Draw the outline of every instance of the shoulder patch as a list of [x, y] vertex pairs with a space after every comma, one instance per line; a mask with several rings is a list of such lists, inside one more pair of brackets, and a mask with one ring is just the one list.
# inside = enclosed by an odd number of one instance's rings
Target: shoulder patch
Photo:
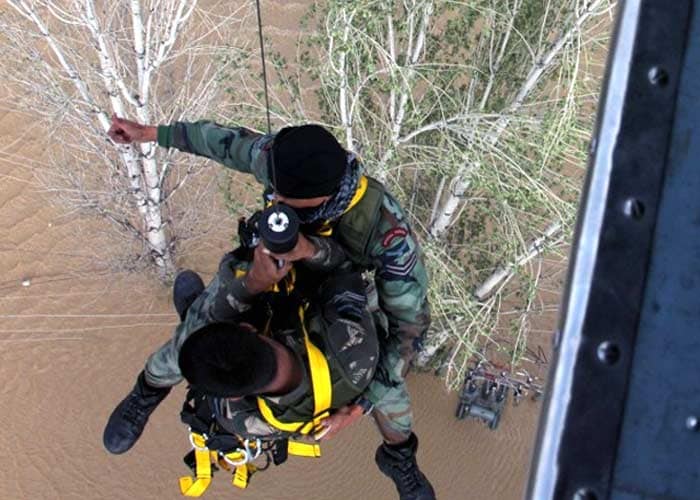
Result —
[[400, 237], [404, 237], [408, 235], [408, 230], [404, 228], [400, 227], [395, 227], [385, 233], [384, 237], [383, 235], [382, 246], [387, 249], [391, 243], [395, 238]]

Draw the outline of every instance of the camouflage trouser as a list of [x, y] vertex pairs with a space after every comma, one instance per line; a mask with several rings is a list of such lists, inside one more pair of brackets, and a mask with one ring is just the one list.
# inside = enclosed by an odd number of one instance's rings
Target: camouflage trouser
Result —
[[407, 358], [400, 355], [399, 343], [397, 339], [387, 338], [388, 322], [386, 317], [379, 307], [377, 293], [372, 279], [367, 288], [368, 305], [373, 315], [380, 340], [380, 348], [382, 359], [378, 368], [384, 371], [383, 378], [387, 379], [383, 395], [376, 404], [371, 414], [385, 442], [392, 444], [398, 444], [408, 439], [412, 431], [413, 417], [410, 404], [410, 399], [405, 382], [405, 378], [414, 354]]
[[375, 407], [371, 414], [384, 441], [390, 444], [397, 444], [402, 442], [409, 438], [412, 430], [412, 412], [410, 406], [410, 399], [404, 382], [401, 384], [391, 390], [389, 394], [378, 404]]

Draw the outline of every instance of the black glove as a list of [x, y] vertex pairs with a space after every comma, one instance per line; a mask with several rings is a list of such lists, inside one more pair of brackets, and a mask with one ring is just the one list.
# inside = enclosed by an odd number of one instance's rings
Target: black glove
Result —
[[252, 262], [252, 255], [249, 256], [250, 251], [243, 247], [239, 247], [234, 250], [225, 254], [222, 258], [219, 264], [218, 274], [223, 283], [231, 284], [235, 277], [235, 270], [240, 262]]

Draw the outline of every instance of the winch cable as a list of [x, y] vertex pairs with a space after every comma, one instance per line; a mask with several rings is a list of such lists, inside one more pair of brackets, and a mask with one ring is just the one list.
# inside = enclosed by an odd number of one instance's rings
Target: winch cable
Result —
[[[258, 24], [258, 30], [262, 67], [262, 71], [264, 87], [264, 92], [266, 109], [267, 123], [267, 130], [268, 134], [271, 134], [271, 117], [269, 101], [267, 76], [263, 34], [263, 29], [261, 15], [260, 1], [256, 0], [256, 8]], [[276, 186], [276, 174], [274, 166], [271, 170], [272, 181], [272, 185]]]
[[268, 87], [266, 69], [266, 65], [263, 36], [260, 4], [259, 0], [256, 0], [256, 7], [258, 26], [259, 41], [260, 47], [262, 67], [262, 71], [264, 86], [264, 91], [266, 108], [267, 118], [267, 131], [269, 135], [271, 132], [271, 118], [268, 93]]

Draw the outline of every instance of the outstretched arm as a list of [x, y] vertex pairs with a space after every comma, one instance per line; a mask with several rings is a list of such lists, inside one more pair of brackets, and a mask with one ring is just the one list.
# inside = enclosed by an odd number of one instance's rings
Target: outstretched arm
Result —
[[160, 146], [167, 148], [175, 148], [181, 151], [209, 158], [227, 167], [241, 172], [253, 174], [258, 181], [266, 187], [269, 183], [267, 165], [268, 161], [267, 157], [272, 144], [273, 136], [260, 134], [241, 127], [227, 128], [210, 121], [198, 121], [193, 123], [181, 122], [158, 126], [146, 125], [120, 118], [114, 115], [108, 134], [113, 141], [119, 144], [141, 143], [157, 141]]

